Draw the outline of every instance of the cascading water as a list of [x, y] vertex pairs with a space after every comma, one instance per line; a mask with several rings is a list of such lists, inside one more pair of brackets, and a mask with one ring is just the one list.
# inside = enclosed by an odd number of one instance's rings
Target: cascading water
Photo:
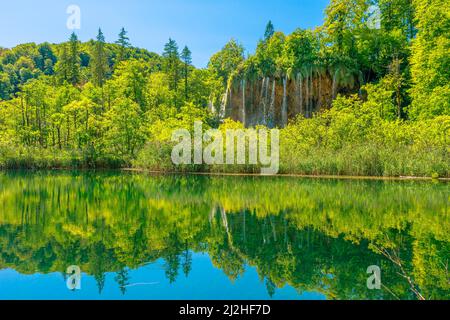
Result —
[[246, 127], [246, 95], [245, 97], [246, 91], [246, 81], [244, 78], [242, 81], [242, 122]]
[[213, 103], [212, 99], [210, 98], [208, 102], [208, 107], [209, 111], [213, 114], [216, 114], [216, 108]]
[[276, 79], [274, 79], [273, 82], [271, 97], [270, 105], [269, 109], [268, 122], [269, 127], [274, 127], [275, 121], [275, 95], [276, 83]]
[[306, 76], [306, 81], [305, 86], [306, 94], [305, 101], [306, 99], [305, 110], [305, 116], [308, 117], [309, 117], [309, 94], [310, 96], [309, 89], [309, 73], [307, 73]]
[[243, 77], [236, 81], [228, 88], [221, 105], [216, 112], [225, 118], [230, 117], [237, 121], [242, 122], [245, 126], [264, 125], [268, 127], [285, 126], [289, 123], [290, 116], [301, 114], [307, 118], [311, 118], [313, 114], [330, 106], [331, 97], [339, 91], [339, 73], [331, 74], [326, 69], [309, 65], [305, 65], [291, 80], [288, 76], [277, 77], [262, 77], [254, 81]]
[[265, 125], [265, 117], [266, 107], [264, 98], [265, 96], [265, 83], [266, 79], [267, 78], [263, 77], [262, 82], [260, 94], [260, 98], [259, 103], [262, 111], [261, 118], [260, 116], [263, 125]]
[[320, 109], [322, 105], [322, 99], [323, 101], [322, 94], [322, 76], [320, 73], [318, 76], [318, 104], [317, 109]]
[[264, 106], [264, 125], [267, 125], [267, 112], [268, 112], [267, 108], [269, 95], [269, 91], [270, 79], [268, 76], [266, 79], [265, 85], [265, 89]]
[[222, 100], [219, 117], [222, 119], [226, 117], [226, 108], [227, 108], [229, 92], [231, 92], [230, 88], [227, 88], [227, 89], [222, 99]]
[[337, 80], [338, 74], [339, 73], [335, 72], [333, 78], [332, 91], [332, 95], [333, 101], [336, 97], [337, 93]]
[[233, 110], [233, 105], [232, 101], [233, 103], [232, 96], [232, 91], [233, 91], [231, 87], [229, 90], [229, 110]]
[[281, 115], [282, 121], [282, 126], [284, 127], [286, 126], [288, 122], [287, 97], [287, 78], [286, 76], [283, 80], [283, 98]]
[[310, 88], [309, 105], [309, 116], [312, 117], [313, 109], [313, 101], [315, 93], [314, 92], [314, 78], [313, 69], [311, 66], [310, 73]]
[[299, 110], [302, 115], [303, 113], [303, 78], [301, 73], [298, 74], [299, 80], [299, 96], [300, 94], [299, 100], [300, 106], [300, 110]]
[[[298, 74], [296, 74], [294, 82], [295, 97], [299, 97], [299, 90], [298, 83], [299, 79]], [[296, 104], [295, 107], [295, 112], [297, 113], [299, 110], [298, 104]]]

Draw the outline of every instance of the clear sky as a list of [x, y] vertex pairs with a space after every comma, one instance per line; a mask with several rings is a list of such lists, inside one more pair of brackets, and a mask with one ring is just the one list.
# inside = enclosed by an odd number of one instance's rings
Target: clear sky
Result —
[[289, 34], [297, 28], [312, 28], [323, 23], [323, 13], [328, 0], [180, 0], [41, 0], [16, 0], [2, 2], [0, 13], [0, 46], [9, 48], [21, 43], [32, 42], [38, 43], [45, 42], [58, 43], [66, 40], [72, 31], [65, 26], [69, 16], [66, 12], [68, 6], [74, 4], [81, 8], [81, 29], [75, 31], [83, 42], [95, 37], [98, 27], [102, 28], [108, 42], [114, 42], [122, 26], [126, 28], [133, 46], [145, 48], [154, 52], [161, 53], [164, 45], [170, 37], [176, 40], [180, 48], [187, 44], [192, 51], [194, 64], [199, 67], [205, 67], [210, 56], [222, 48], [229, 39], [234, 38], [241, 42], [249, 53], [253, 52], [257, 42], [263, 35], [265, 26], [269, 20], [273, 21], [276, 29]]

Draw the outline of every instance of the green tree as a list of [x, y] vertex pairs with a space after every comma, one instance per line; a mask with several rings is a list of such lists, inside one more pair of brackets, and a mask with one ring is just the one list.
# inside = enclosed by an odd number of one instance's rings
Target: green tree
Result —
[[382, 29], [388, 32], [400, 30], [404, 36], [410, 39], [414, 38], [416, 31], [414, 20], [414, 8], [412, 0], [378, 0], [378, 6], [380, 10], [381, 16], [381, 25]]
[[183, 63], [183, 75], [185, 83], [185, 99], [187, 100], [189, 97], [188, 76], [189, 78], [189, 69], [192, 63], [192, 61], [191, 52], [187, 46], [185, 46], [181, 54], [181, 59]]
[[237, 70], [239, 65], [244, 62], [244, 47], [233, 39], [232, 39], [218, 52], [212, 56], [209, 62], [208, 67], [212, 69], [218, 76], [222, 78], [225, 88], [232, 73]]
[[450, 33], [449, 4], [448, 0], [426, 0], [424, 1], [414, 0], [414, 4], [418, 31], [417, 38], [413, 41], [412, 48], [412, 53], [410, 61], [413, 85], [411, 91], [413, 101], [410, 110], [410, 116], [415, 119], [430, 118], [440, 115], [450, 115]]
[[8, 100], [13, 90], [13, 88], [11, 84], [10, 79], [8, 74], [4, 72], [0, 72], [0, 100]]
[[140, 106], [141, 110], [146, 111], [147, 106], [146, 97], [146, 89], [149, 73], [150, 75], [149, 66], [142, 60], [128, 60], [122, 62], [116, 69], [112, 79], [108, 83], [112, 91], [111, 93], [112, 99], [117, 99], [126, 97], [132, 100]]
[[70, 66], [67, 44], [65, 43], [61, 45], [60, 50], [58, 57], [58, 61], [55, 66], [57, 78], [58, 78], [60, 83], [62, 83], [66, 81], [69, 82]]
[[63, 63], [67, 63], [67, 66], [62, 68], [67, 69], [68, 74], [67, 75], [67, 79], [71, 84], [75, 85], [79, 83], [81, 79], [81, 73], [80, 69], [81, 67], [81, 63], [79, 47], [79, 41], [77, 35], [74, 33], [72, 33], [70, 39], [68, 52], [67, 61], [63, 61]]
[[355, 33], [353, 31], [360, 29], [364, 26], [367, 21], [367, 16], [370, 0], [331, 0], [325, 11], [326, 16], [325, 20], [324, 27], [331, 43], [335, 46], [335, 51], [340, 55], [349, 55], [354, 48], [355, 42]]
[[139, 106], [131, 100], [126, 98], [119, 98], [114, 104], [111, 109], [106, 113], [106, 133], [105, 140], [107, 147], [113, 155], [118, 155], [122, 158], [129, 161], [135, 156], [135, 154], [145, 141], [145, 138], [142, 132], [142, 115]]
[[177, 96], [178, 88], [178, 84], [180, 76], [180, 57], [177, 44], [175, 40], [169, 39], [168, 43], [165, 44], [163, 55], [164, 61], [164, 70], [169, 78], [169, 85], [170, 89], [174, 91], [175, 95], [174, 104], [176, 108], [179, 108]]
[[122, 28], [119, 34], [119, 38], [118, 39], [115, 43], [119, 45], [119, 52], [117, 58], [117, 62], [120, 62], [126, 59], [127, 57], [126, 50], [131, 46], [129, 37], [127, 35], [128, 32], [124, 29], [126, 28]]
[[264, 35], [264, 40], [266, 41], [268, 40], [274, 35], [275, 31], [274, 26], [272, 22], [273, 21], [269, 21], [266, 27]]
[[53, 51], [53, 50], [50, 44], [46, 42], [38, 46], [38, 49], [39, 55], [35, 60], [37, 68], [39, 68], [44, 74], [48, 75], [52, 75], [54, 72], [54, 66], [57, 61], [57, 58]]
[[108, 72], [109, 67], [108, 64], [108, 60], [107, 53], [105, 47], [105, 38], [100, 28], [94, 45], [94, 49], [92, 53], [91, 66], [91, 70], [93, 78], [93, 81], [97, 86], [102, 87], [106, 79]]

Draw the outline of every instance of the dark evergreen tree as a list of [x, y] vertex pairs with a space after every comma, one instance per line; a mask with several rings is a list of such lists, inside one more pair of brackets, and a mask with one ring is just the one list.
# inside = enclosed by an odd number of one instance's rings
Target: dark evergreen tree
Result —
[[80, 62], [79, 41], [77, 35], [73, 32], [70, 38], [68, 57], [68, 81], [74, 85], [78, 84], [79, 83], [81, 79], [80, 70]]
[[270, 39], [274, 34], [275, 33], [274, 26], [272, 22], [273, 21], [269, 21], [267, 25], [266, 26], [264, 37], [264, 38], [266, 41]]
[[105, 38], [100, 28], [98, 33], [94, 47], [94, 51], [92, 55], [91, 65], [93, 80], [94, 84], [101, 87], [104, 83], [106, 79], [108, 71], [108, 63], [107, 54], [105, 48]]
[[52, 75], [54, 72], [54, 66], [57, 61], [56, 55], [54, 53], [49, 43], [48, 44], [47, 42], [40, 45], [39, 45], [38, 49], [39, 55], [36, 57], [35, 61], [36, 65], [44, 74], [48, 75]]
[[130, 47], [131, 45], [129, 39], [127, 35], [128, 32], [123, 28], [122, 28], [119, 34], [119, 38], [118, 39], [115, 43], [119, 45], [120, 46], [117, 58], [117, 62], [120, 62], [126, 59], [127, 59], [126, 49]]
[[188, 80], [189, 74], [189, 68], [192, 63], [191, 51], [190, 50], [187, 46], [185, 46], [181, 54], [181, 59], [183, 62], [183, 75], [185, 83], [185, 97], [187, 101], [189, 94]]
[[68, 50], [68, 46], [65, 42], [61, 47], [61, 50], [58, 57], [58, 61], [55, 67], [57, 76], [59, 82], [69, 81], [70, 68], [70, 64]]
[[179, 67], [180, 63], [180, 57], [177, 44], [175, 40], [169, 39], [169, 42], [165, 44], [163, 55], [164, 61], [164, 70], [167, 74], [169, 78], [169, 88], [175, 91], [175, 102], [174, 100], [175, 107], [179, 108], [177, 98], [178, 84], [180, 73]]

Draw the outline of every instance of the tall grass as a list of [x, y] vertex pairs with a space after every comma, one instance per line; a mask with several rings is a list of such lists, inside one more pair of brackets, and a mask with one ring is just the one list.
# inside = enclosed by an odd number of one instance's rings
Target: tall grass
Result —
[[0, 169], [71, 169], [94, 168], [120, 168], [126, 166], [122, 159], [109, 156], [91, 157], [81, 151], [69, 150], [62, 150], [50, 148], [24, 147], [25, 146], [16, 147], [0, 145]]

